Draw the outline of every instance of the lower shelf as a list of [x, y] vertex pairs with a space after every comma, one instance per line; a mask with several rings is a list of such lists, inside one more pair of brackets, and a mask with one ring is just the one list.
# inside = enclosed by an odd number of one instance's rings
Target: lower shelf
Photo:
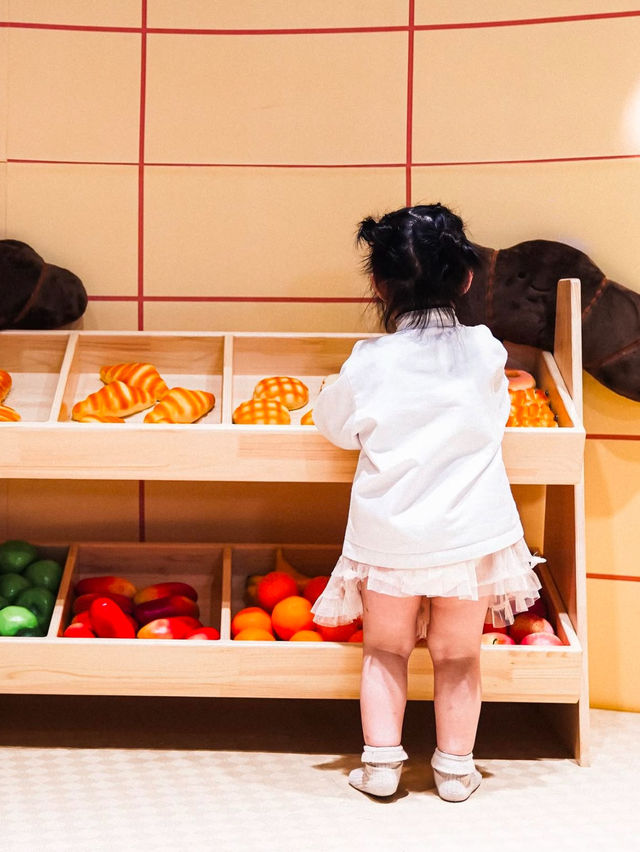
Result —
[[[260, 544], [84, 543], [71, 545], [47, 637], [0, 638], [0, 692], [31, 694], [124, 695], [349, 699], [358, 697], [362, 649], [360, 645], [329, 642], [237, 642], [230, 639], [230, 619], [245, 604], [242, 595], [246, 575], [273, 570], [278, 545]], [[128, 578], [138, 587], [170, 579], [190, 582], [198, 591], [204, 621], [219, 628], [222, 638], [217, 641], [64, 638], [61, 634], [71, 617], [72, 587], [79, 578], [114, 573]], [[581, 695], [582, 650], [552, 578], [552, 567], [539, 566], [550, 621], [565, 644], [561, 646], [484, 646], [481, 655], [484, 700], [573, 704]], [[337, 547], [321, 545], [282, 545], [284, 556], [306, 576], [329, 573], [337, 555]], [[409, 699], [431, 700], [433, 696], [433, 670], [427, 648], [417, 647], [411, 657], [409, 671]]]

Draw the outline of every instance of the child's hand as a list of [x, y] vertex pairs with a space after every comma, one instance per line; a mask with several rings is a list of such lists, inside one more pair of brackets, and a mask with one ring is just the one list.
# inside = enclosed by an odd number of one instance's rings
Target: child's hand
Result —
[[335, 383], [339, 377], [339, 373], [333, 373], [335, 374], [330, 374], [323, 379], [320, 390], [322, 390], [330, 385]]

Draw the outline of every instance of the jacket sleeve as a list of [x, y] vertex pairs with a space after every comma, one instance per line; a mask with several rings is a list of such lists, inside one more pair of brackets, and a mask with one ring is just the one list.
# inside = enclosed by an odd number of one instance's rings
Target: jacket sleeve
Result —
[[316, 400], [313, 411], [313, 420], [319, 431], [332, 443], [344, 449], [360, 449], [361, 445], [356, 425], [356, 406], [352, 387], [348, 377], [346, 368], [344, 365], [337, 380], [323, 389]]

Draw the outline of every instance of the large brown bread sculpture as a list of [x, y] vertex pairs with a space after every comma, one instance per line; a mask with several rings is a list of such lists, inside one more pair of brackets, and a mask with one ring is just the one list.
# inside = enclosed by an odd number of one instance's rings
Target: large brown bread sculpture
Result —
[[582, 342], [584, 367], [594, 378], [613, 391], [635, 401], [640, 401], [640, 295], [607, 277], [583, 252], [563, 243], [543, 240], [532, 240], [499, 250], [478, 246], [482, 259], [482, 268], [476, 271], [472, 286], [456, 305], [458, 317], [465, 325], [486, 324], [498, 339], [553, 350], [557, 282], [564, 278], [578, 278], [581, 282], [582, 306]]

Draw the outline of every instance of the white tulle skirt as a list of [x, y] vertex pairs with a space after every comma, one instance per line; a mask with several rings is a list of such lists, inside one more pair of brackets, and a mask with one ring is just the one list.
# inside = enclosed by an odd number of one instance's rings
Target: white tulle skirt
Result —
[[369, 590], [393, 596], [422, 596], [423, 600], [417, 620], [417, 638], [426, 638], [429, 615], [428, 597], [454, 597], [467, 600], [476, 600], [489, 595], [487, 621], [497, 627], [512, 625], [516, 613], [526, 611], [539, 597], [540, 582], [533, 568], [545, 559], [531, 554], [523, 538], [515, 544], [489, 555], [444, 566], [409, 569], [376, 567], [353, 561], [343, 556], [339, 558], [325, 589], [312, 608], [314, 619], [319, 625], [334, 626], [349, 623], [363, 615], [361, 589], [365, 579]]

